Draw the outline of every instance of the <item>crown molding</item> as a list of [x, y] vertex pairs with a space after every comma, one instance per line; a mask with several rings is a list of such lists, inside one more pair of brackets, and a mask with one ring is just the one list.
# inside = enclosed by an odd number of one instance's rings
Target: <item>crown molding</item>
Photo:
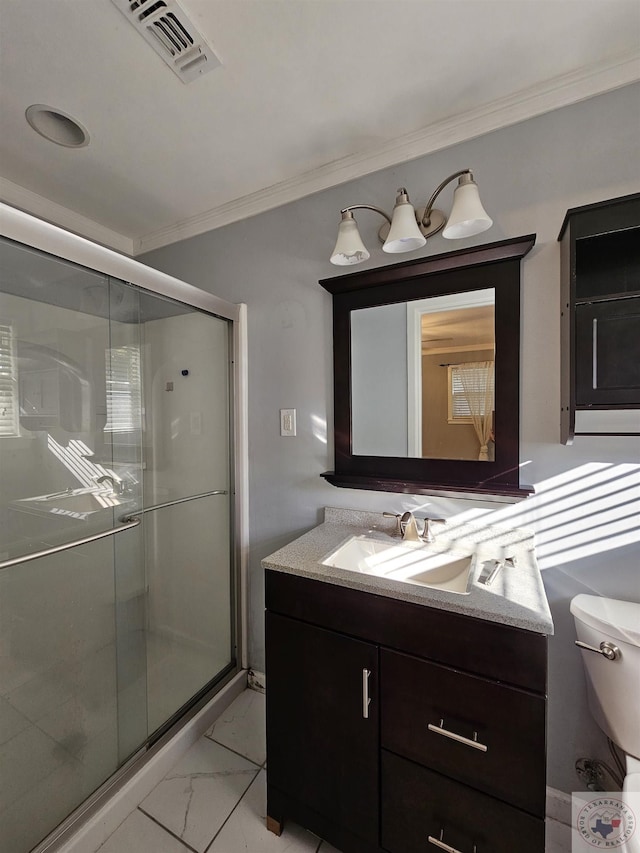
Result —
[[134, 244], [132, 238], [115, 231], [10, 181], [0, 176], [0, 201], [55, 225], [63, 228], [77, 235], [90, 239], [102, 245], [130, 256], [133, 256]]
[[395, 165], [415, 159], [462, 142], [633, 83], [640, 80], [640, 52], [634, 51], [598, 64], [569, 73], [453, 117], [448, 118], [369, 150], [343, 158], [293, 178], [229, 202], [134, 239], [134, 254], [140, 254], [265, 212], [309, 195]]

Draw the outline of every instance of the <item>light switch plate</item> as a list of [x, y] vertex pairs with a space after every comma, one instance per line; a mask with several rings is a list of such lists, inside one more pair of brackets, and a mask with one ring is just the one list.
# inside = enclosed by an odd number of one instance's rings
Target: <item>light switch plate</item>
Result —
[[296, 409], [280, 409], [280, 435], [287, 437], [296, 435]]

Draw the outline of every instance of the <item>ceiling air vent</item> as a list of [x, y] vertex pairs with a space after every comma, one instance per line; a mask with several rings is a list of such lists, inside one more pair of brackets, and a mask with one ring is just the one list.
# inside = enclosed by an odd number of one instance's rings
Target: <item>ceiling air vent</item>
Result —
[[213, 50], [197, 30], [185, 12], [175, 0], [111, 0], [115, 5], [183, 82], [187, 83], [211, 71], [222, 64]]

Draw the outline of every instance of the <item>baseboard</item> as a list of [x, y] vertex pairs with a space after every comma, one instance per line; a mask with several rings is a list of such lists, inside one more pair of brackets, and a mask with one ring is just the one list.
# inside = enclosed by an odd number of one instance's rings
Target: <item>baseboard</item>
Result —
[[571, 825], [571, 795], [559, 790], [548, 787], [546, 789], [546, 817], [566, 825]]
[[165, 776], [170, 769], [211, 726], [220, 715], [247, 686], [247, 670], [242, 670], [164, 744], [151, 750], [143, 759], [139, 768], [109, 798], [102, 806], [98, 808], [74, 834], [58, 845], [46, 849], [52, 853], [94, 853]]
[[247, 675], [247, 687], [263, 694], [266, 692], [266, 677], [264, 673], [249, 668]]

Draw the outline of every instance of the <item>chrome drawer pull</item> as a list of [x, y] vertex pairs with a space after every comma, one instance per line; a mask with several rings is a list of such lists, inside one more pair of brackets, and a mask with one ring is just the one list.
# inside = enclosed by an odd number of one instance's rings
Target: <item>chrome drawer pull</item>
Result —
[[369, 705], [371, 701], [369, 694], [369, 677], [371, 673], [368, 669], [364, 668], [362, 671], [362, 715], [364, 719], [369, 719]]
[[599, 648], [587, 644], [581, 641], [575, 640], [575, 645], [583, 649], [598, 653], [604, 656], [607, 660], [614, 661], [621, 657], [620, 649], [615, 644], [605, 641], [601, 642]]
[[[447, 853], [462, 853], [458, 849], [451, 846], [447, 844], [442, 840], [444, 831], [443, 828], [440, 832], [440, 838], [438, 839], [430, 835], [428, 837], [428, 841], [442, 850], [447, 851]], [[473, 846], [473, 853], [477, 853], [477, 848], [475, 844]]]
[[488, 748], [487, 746], [477, 741], [477, 732], [474, 732], [473, 739], [467, 738], [447, 730], [443, 728], [443, 720], [440, 720], [440, 725], [436, 726], [432, 724], [428, 724], [428, 729], [433, 732], [444, 736], [461, 743], [483, 752], [487, 752]]

